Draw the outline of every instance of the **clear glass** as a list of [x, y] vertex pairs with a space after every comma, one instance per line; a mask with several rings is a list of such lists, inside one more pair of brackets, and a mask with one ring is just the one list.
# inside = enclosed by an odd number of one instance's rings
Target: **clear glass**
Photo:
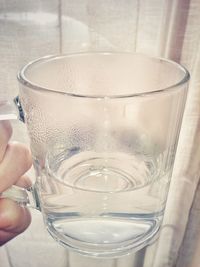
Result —
[[165, 59], [155, 58], [139, 54], [101, 52], [45, 57], [30, 63], [23, 68], [19, 74], [20, 88], [19, 98], [24, 112], [24, 117], [30, 139], [37, 179], [34, 192], [37, 197], [37, 203], [42, 212], [46, 226], [51, 235], [62, 244], [83, 254], [98, 257], [117, 257], [128, 253], [133, 250], [137, 251], [151, 242], [159, 231], [164, 214], [178, 139], [187, 93], [187, 83], [189, 79], [189, 74], [185, 68], [174, 62]]

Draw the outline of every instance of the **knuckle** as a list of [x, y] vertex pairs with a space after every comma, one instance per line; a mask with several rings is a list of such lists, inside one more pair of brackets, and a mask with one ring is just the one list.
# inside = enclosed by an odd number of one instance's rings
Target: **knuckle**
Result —
[[3, 227], [6, 229], [7, 229], [13, 226], [20, 218], [20, 212], [19, 214], [20, 209], [19, 208], [15, 202], [9, 199], [4, 199], [4, 198], [0, 200], [0, 204], [1, 222], [1, 227], [3, 223]]
[[25, 208], [20, 206], [13, 201], [9, 199], [0, 199], [0, 212], [1, 216], [0, 225], [0, 229], [2, 228], [7, 231], [18, 234], [19, 233], [23, 232], [29, 225], [31, 221], [31, 216], [29, 211]]
[[0, 127], [1, 131], [0, 130], [1, 134], [1, 139], [8, 141], [11, 137], [12, 135], [12, 127], [9, 121], [1, 121]]
[[32, 186], [32, 182], [30, 178], [28, 176], [24, 175], [23, 176], [22, 175], [18, 181], [17, 181], [16, 185], [20, 187], [29, 188]]
[[30, 168], [32, 165], [32, 159], [30, 151], [25, 145], [15, 142], [13, 142], [13, 152], [16, 157], [17, 155], [18, 161], [19, 161], [21, 166], [23, 166], [23, 169], [26, 170], [30, 169]]

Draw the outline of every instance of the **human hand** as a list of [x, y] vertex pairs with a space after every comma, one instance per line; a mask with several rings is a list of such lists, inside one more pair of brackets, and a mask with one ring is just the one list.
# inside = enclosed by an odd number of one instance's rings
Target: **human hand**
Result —
[[[18, 186], [27, 188], [31, 186], [31, 182], [28, 177], [24, 175], [27, 170], [31, 167], [32, 161], [30, 152], [25, 145], [20, 144], [16, 142], [9, 142], [10, 138], [12, 134], [12, 127], [8, 121], [0, 121], [0, 194], [14, 184], [18, 185]], [[24, 231], [29, 225], [31, 221], [30, 211], [24, 207], [19, 206], [18, 204], [13, 201], [8, 199], [2, 198], [0, 201], [0, 245], [4, 244], [8, 241]]]

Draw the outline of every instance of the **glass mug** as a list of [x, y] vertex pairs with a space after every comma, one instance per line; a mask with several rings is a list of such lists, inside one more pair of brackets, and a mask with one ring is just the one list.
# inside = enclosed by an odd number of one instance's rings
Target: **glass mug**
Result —
[[[18, 75], [20, 86], [18, 105], [21, 115], [27, 126], [37, 179], [30, 193], [13, 186], [0, 197], [10, 197], [23, 204], [27, 204], [32, 196], [38, 209], [42, 212], [47, 229], [56, 240], [67, 247], [86, 255], [98, 257], [117, 257], [142, 248], [150, 243], [159, 231], [163, 219], [181, 123], [186, 99], [189, 74], [185, 68], [173, 61], [138, 54], [124, 53], [98, 52], [44, 57], [30, 63], [23, 68]], [[13, 118], [14, 114], [5, 103], [1, 107], [1, 119]]]

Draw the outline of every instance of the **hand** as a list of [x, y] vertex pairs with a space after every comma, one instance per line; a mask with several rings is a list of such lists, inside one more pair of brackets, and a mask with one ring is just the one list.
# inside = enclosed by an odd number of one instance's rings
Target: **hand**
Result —
[[[32, 163], [31, 155], [28, 149], [23, 145], [16, 142], [8, 142], [12, 134], [12, 127], [8, 121], [0, 121], [0, 193], [4, 191], [12, 185], [15, 184], [21, 187], [31, 187], [31, 182], [28, 177], [24, 175], [27, 170], [31, 167]], [[24, 207], [19, 206], [18, 204], [11, 200], [2, 198], [0, 201], [0, 245], [4, 244], [11, 239], [21, 233], [30, 225], [31, 219], [30, 212]]]

